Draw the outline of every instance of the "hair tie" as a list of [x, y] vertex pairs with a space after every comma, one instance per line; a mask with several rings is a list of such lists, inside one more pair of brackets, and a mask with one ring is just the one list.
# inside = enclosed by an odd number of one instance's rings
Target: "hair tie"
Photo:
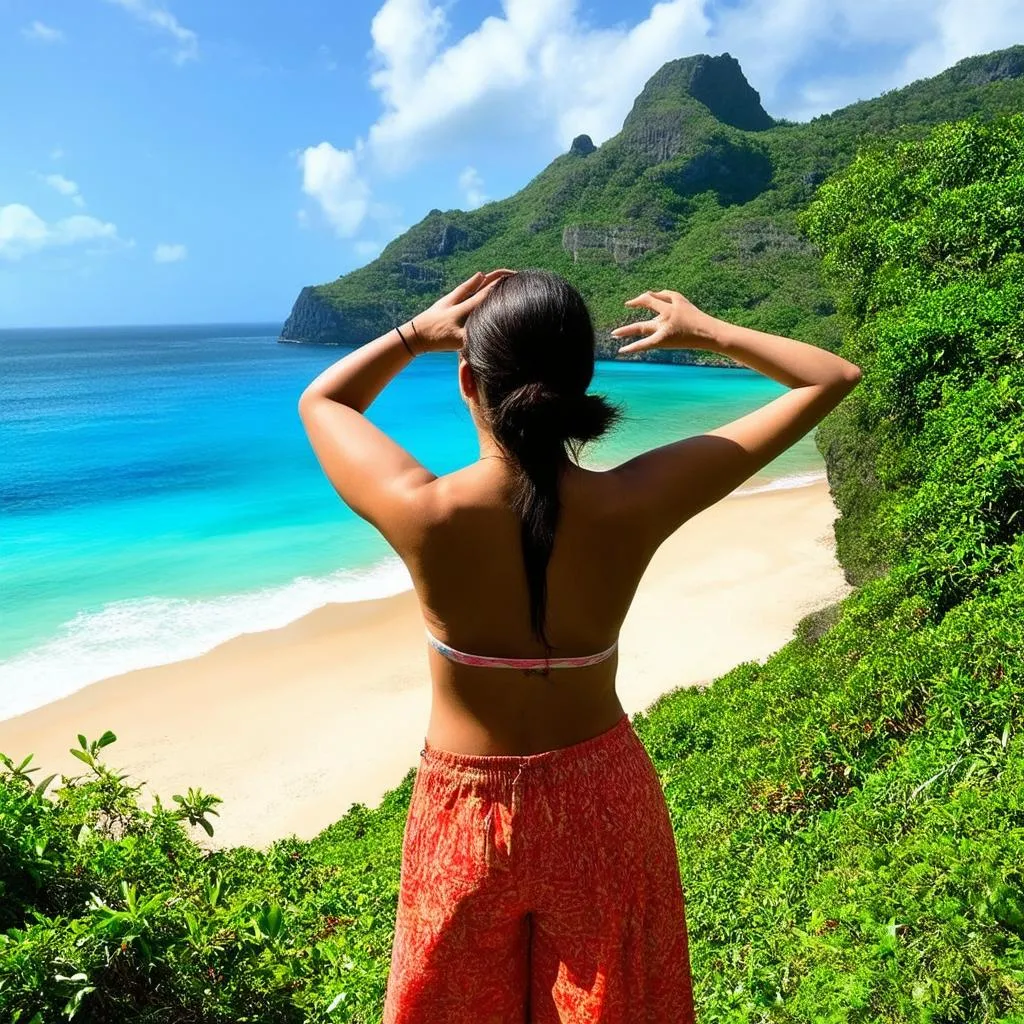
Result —
[[415, 358], [416, 354], [410, 347], [401, 330], [399, 325], [396, 324], [394, 328], [398, 334], [404, 346], [410, 355]]

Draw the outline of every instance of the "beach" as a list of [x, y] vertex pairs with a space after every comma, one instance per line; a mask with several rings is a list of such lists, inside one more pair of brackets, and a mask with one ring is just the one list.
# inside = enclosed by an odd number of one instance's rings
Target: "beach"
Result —
[[[157, 792], [166, 802], [192, 785], [224, 798], [211, 845], [264, 845], [293, 833], [307, 839], [341, 817], [355, 801], [372, 807], [416, 765], [429, 713], [430, 688], [422, 623], [412, 592], [380, 599], [326, 605], [283, 627], [239, 636], [198, 657], [114, 676], [0, 724], [0, 750], [18, 759], [31, 752], [44, 771], [77, 774], [83, 766], [67, 752], [80, 732], [93, 739], [110, 728], [119, 738], [106, 752], [108, 763], [144, 785], [144, 803]], [[835, 557], [832, 524], [837, 514], [825, 481], [807, 485], [734, 494], [689, 521], [661, 547], [646, 573], [621, 632], [618, 689], [624, 709], [632, 715], [674, 688], [703, 684], [743, 661], [762, 660], [786, 643], [800, 618], [850, 591]]]

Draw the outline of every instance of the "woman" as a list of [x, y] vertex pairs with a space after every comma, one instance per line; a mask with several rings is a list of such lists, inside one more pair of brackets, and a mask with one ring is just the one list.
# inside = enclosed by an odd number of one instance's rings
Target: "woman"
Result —
[[[684, 903], [674, 839], [659, 779], [615, 693], [617, 636], [639, 581], [658, 546], [688, 519], [722, 498], [813, 428], [857, 384], [859, 368], [826, 350], [716, 320], [673, 291], [647, 292], [625, 304], [655, 316], [614, 330], [627, 352], [658, 348], [699, 348], [727, 355], [789, 386], [787, 394], [719, 429], [659, 447], [603, 473], [585, 470], [575, 462], [579, 446], [603, 434], [616, 414], [602, 398], [587, 393], [594, 369], [594, 333], [579, 292], [554, 273], [500, 270], [475, 275], [412, 320], [345, 356], [309, 385], [298, 405], [317, 458], [343, 500], [381, 531], [409, 568], [426, 622], [433, 700], [403, 840], [399, 901], [384, 1024], [509, 1024], [522, 1021], [678, 1024], [694, 1019]], [[364, 413], [388, 382], [421, 353], [458, 350], [458, 383], [479, 437], [479, 461], [438, 478], [366, 418]]]

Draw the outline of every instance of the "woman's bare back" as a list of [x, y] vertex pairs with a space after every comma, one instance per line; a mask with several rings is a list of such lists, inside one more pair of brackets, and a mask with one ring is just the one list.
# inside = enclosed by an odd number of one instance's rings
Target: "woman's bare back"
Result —
[[[657, 547], [688, 519], [720, 500], [814, 428], [858, 382], [861, 371], [849, 362], [818, 347], [715, 320], [672, 291], [648, 292], [626, 303], [656, 315], [612, 331], [629, 352], [661, 347], [707, 349], [731, 358], [784, 384], [788, 392], [721, 428], [652, 449], [605, 473], [586, 471], [564, 457], [563, 440], [598, 436], [608, 421], [608, 406], [584, 392], [593, 369], [593, 330], [577, 292], [574, 336], [564, 333], [564, 303], [527, 331], [522, 317], [537, 310], [535, 272], [520, 307], [506, 310], [522, 351], [505, 343], [504, 327], [490, 322], [490, 339], [498, 345], [492, 362], [460, 356], [458, 383], [480, 436], [481, 461], [440, 478], [367, 419], [364, 412], [390, 380], [420, 351], [468, 351], [466, 322], [512, 272], [473, 276], [408, 324], [347, 355], [306, 388], [298, 407], [321, 465], [343, 499], [382, 533], [409, 567], [428, 628], [441, 640], [460, 651], [487, 657], [544, 657], [538, 617], [555, 656], [592, 655], [614, 643], [641, 578]], [[615, 691], [616, 656], [589, 667], [530, 674], [515, 669], [469, 666], [447, 659], [431, 647], [432, 710], [426, 738], [437, 748], [465, 754], [528, 754], [575, 744], [609, 729], [624, 713]], [[558, 453], [560, 512], [552, 540], [550, 517], [539, 530], [530, 527], [530, 544], [541, 542], [545, 571], [538, 577], [536, 558], [526, 567], [523, 512], [515, 506], [527, 477], [534, 511], [548, 509], [551, 479], [526, 462]], [[565, 376], [572, 341], [577, 383], [569, 388], [548, 363]], [[520, 383], [528, 365], [539, 377]], [[581, 425], [567, 428], [570, 409]], [[536, 588], [546, 578], [546, 597]], [[415, 351], [404, 335], [418, 339]]]
[[[428, 628], [441, 640], [466, 653], [497, 657], [542, 658], [546, 653], [530, 629], [529, 596], [523, 565], [519, 519], [511, 504], [512, 472], [500, 459], [488, 459], [438, 480], [424, 490], [419, 536], [410, 538], [410, 549], [403, 556], [410, 570]], [[615, 691], [616, 657], [587, 668], [557, 669], [543, 675], [511, 669], [479, 668], [458, 664], [430, 651], [434, 697], [427, 739], [440, 748], [479, 754], [532, 753], [578, 742], [611, 727], [623, 712]], [[591, 472], [570, 464], [560, 481], [561, 515], [548, 571], [547, 633], [555, 656], [582, 656], [605, 650], [615, 641], [649, 557], [629, 527], [628, 503], [614, 472]]]

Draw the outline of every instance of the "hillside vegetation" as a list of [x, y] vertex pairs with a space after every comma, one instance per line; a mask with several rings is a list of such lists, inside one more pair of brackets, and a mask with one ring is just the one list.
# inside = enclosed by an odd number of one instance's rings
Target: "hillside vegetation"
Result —
[[[743, 664], [707, 688], [670, 693], [634, 722], [661, 775], [672, 817], [688, 899], [699, 1020], [706, 1022], [1006, 1024], [1024, 1021], [1024, 415], [1024, 116], [941, 126], [923, 140], [873, 146], [821, 189], [800, 225], [824, 256], [824, 270], [850, 327], [841, 350], [864, 369], [863, 382], [822, 427], [821, 443], [840, 510], [840, 555], [861, 587], [843, 602], [805, 619], [791, 642], [764, 664]], [[10, 761], [0, 781], [0, 1017], [18, 1024], [160, 1022], [377, 1022], [383, 1001], [398, 886], [401, 839], [413, 774], [373, 811], [359, 805], [312, 841], [282, 840], [265, 852], [242, 848], [206, 853], [187, 835], [185, 822], [209, 823], [215, 801], [193, 790], [147, 812], [102, 762], [108, 736], [77, 745], [84, 776], [53, 786]]]
[[[284, 339], [354, 345], [367, 341], [420, 310], [444, 290], [484, 266], [541, 267], [562, 273], [581, 289], [593, 312], [603, 354], [615, 352], [606, 332], [623, 321], [622, 300], [650, 288], [672, 287], [715, 316], [834, 348], [842, 333], [833, 298], [823, 279], [818, 251], [797, 229], [796, 219], [827, 175], [849, 163], [860, 143], [895, 131], [911, 138], [944, 121], [1024, 110], [1024, 45], [963, 61], [938, 76], [802, 124], [773, 122], [732, 56], [695, 56], [667, 63], [647, 83], [617, 135], [598, 148], [584, 135], [516, 195], [470, 212], [436, 210], [386, 247], [379, 259], [328, 284], [304, 289], [281, 333]], [[720, 359], [704, 353], [662, 351], [648, 354], [662, 360]]]

